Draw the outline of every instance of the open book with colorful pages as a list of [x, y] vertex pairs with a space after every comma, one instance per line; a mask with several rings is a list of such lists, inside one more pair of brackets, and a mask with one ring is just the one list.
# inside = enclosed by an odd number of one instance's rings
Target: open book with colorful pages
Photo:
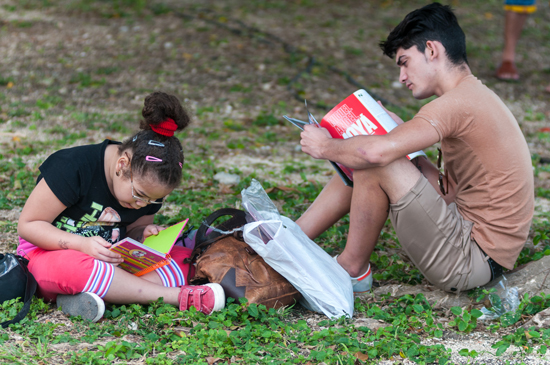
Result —
[[150, 236], [142, 243], [129, 237], [123, 239], [112, 246], [110, 250], [120, 254], [125, 261], [118, 265], [123, 269], [137, 276], [141, 276], [169, 263], [171, 259], [169, 253], [179, 237], [188, 221], [187, 219], [179, 223], [169, 227], [161, 231], [156, 235]]
[[[338, 138], [345, 139], [361, 135], [383, 135], [388, 133], [398, 125], [391, 117], [366, 91], [361, 89], [349, 96], [327, 113], [319, 124], [315, 119], [308, 111], [308, 122], [304, 122], [300, 120], [283, 116], [285, 119], [301, 129], [306, 124], [316, 125], [327, 129], [333, 138]], [[346, 185], [353, 186], [353, 169], [347, 167], [337, 163], [331, 162]], [[425, 154], [422, 150], [408, 155], [409, 160]]]

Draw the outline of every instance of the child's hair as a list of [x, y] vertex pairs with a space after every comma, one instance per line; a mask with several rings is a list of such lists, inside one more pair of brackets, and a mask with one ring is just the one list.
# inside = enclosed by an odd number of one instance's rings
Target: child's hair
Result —
[[390, 33], [386, 41], [380, 42], [380, 46], [385, 55], [393, 59], [399, 48], [408, 49], [413, 46], [416, 46], [420, 52], [424, 52], [427, 41], [440, 41], [445, 48], [446, 54], [449, 59], [455, 66], [459, 66], [465, 63], [468, 64], [466, 53], [465, 35], [458, 23], [457, 19], [450, 6], [444, 6], [438, 3], [432, 3], [409, 13]]
[[[178, 138], [174, 136], [174, 132], [182, 130], [190, 124], [190, 116], [184, 109], [177, 97], [161, 92], [154, 92], [145, 98], [142, 114], [144, 119], [140, 123], [140, 131], [122, 143], [119, 147], [119, 153], [121, 154], [128, 150], [132, 150], [131, 171], [134, 176], [151, 176], [157, 179], [159, 183], [171, 188], [176, 188], [181, 182], [184, 158], [181, 144]], [[130, 171], [123, 171], [125, 176], [130, 177]]]

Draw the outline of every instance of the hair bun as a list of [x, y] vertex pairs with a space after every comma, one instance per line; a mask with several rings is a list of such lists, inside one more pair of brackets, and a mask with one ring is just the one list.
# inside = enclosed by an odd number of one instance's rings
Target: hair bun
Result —
[[142, 111], [142, 115], [144, 119], [140, 124], [140, 128], [146, 130], [151, 130], [151, 125], [155, 126], [166, 121], [168, 118], [173, 119], [177, 126], [177, 131], [181, 131], [189, 125], [191, 119], [189, 115], [186, 111], [177, 97], [163, 92], [158, 91], [150, 94], [145, 98], [144, 105]]

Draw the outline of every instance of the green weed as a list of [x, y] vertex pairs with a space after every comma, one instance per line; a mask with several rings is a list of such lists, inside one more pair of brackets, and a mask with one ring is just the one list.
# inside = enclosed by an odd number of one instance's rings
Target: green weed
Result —
[[246, 87], [239, 84], [235, 85], [234, 85], [228, 90], [231, 92], [240, 92], [247, 93], [253, 90], [252, 89], [251, 87]]
[[515, 267], [525, 264], [529, 262], [538, 260], [545, 256], [550, 255], [550, 223], [545, 219], [540, 220], [534, 220], [532, 230], [534, 232], [532, 238], [534, 247], [533, 251], [527, 247], [522, 249], [516, 262]]
[[477, 327], [477, 319], [484, 314], [479, 310], [474, 308], [469, 312], [459, 307], [451, 307], [451, 312], [456, 316], [453, 320], [449, 322], [449, 326], [453, 327], [457, 327], [458, 330], [462, 332], [470, 332]]
[[274, 126], [280, 123], [280, 120], [273, 115], [274, 114], [269, 114], [262, 112], [252, 123], [253, 125], [258, 126]]
[[514, 332], [508, 335], [503, 336], [502, 340], [495, 343], [491, 348], [496, 349], [495, 355], [499, 356], [509, 349], [512, 345], [516, 346], [519, 350], [514, 351], [514, 354], [519, 353], [530, 354], [535, 351], [534, 345], [539, 345], [537, 353], [544, 355], [547, 353], [548, 345], [550, 345], [550, 329], [541, 329], [537, 330], [534, 326], [526, 330], [519, 328]]
[[98, 80], [94, 78], [93, 78], [91, 74], [82, 72], [78, 72], [78, 73], [72, 76], [69, 82], [79, 84], [79, 87], [83, 88], [90, 87], [98, 87], [103, 85], [106, 83], [106, 79], [104, 77]]
[[[11, 209], [16, 206], [23, 206], [27, 198], [34, 187], [35, 183], [35, 171], [30, 169], [24, 161], [19, 157], [14, 157], [11, 161], [0, 159], [0, 209]], [[18, 150], [20, 154], [30, 154], [32, 151], [32, 146], [28, 146]]]

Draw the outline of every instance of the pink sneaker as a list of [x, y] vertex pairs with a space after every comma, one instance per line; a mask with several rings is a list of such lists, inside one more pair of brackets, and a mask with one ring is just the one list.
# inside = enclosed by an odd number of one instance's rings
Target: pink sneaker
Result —
[[208, 315], [215, 311], [222, 310], [225, 306], [225, 294], [221, 285], [216, 283], [207, 283], [209, 284], [195, 286], [189, 285], [182, 286], [178, 297], [179, 303], [179, 309], [183, 311], [188, 309], [193, 306], [199, 311]]

